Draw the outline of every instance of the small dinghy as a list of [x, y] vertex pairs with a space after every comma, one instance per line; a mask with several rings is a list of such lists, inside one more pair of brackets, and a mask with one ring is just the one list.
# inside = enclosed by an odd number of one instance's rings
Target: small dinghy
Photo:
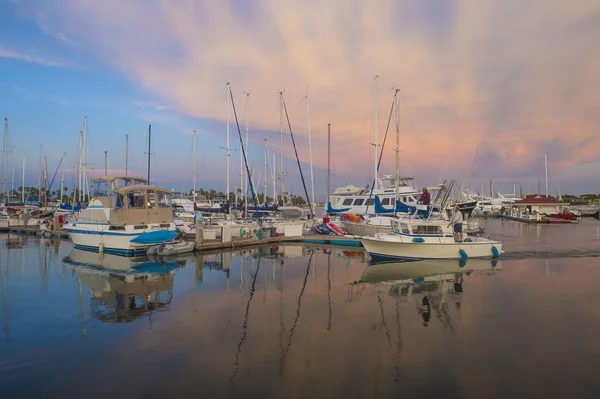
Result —
[[191, 241], [175, 241], [171, 242], [167, 242], [148, 248], [148, 255], [162, 256], [166, 256], [183, 254], [193, 252], [195, 244]]
[[334, 224], [330, 222], [327, 222], [326, 225], [335, 235], [347, 235], [348, 233]]
[[324, 224], [320, 224], [314, 227], [316, 228], [317, 233], [327, 235], [331, 235], [332, 233], [332, 231]]

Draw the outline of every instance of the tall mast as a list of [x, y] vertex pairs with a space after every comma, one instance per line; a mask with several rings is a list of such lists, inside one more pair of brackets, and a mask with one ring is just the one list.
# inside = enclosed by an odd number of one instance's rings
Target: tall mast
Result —
[[310, 167], [311, 185], [311, 198], [313, 207], [312, 211], [314, 215], [315, 209], [315, 195], [314, 182], [313, 165], [312, 146], [311, 135], [310, 112], [308, 92], [308, 87], [307, 85], [306, 92], [307, 118], [308, 118], [308, 130], [309, 152]]
[[65, 172], [66, 156], [67, 155], [66, 152], [64, 154], [63, 152], [62, 169], [61, 183], [60, 196], [60, 202], [58, 203], [62, 204], [63, 203], [64, 185]]
[[[248, 138], [249, 133], [248, 110], [248, 104], [250, 93], [246, 93], [246, 99], [244, 115], [246, 132], [245, 143], [246, 148], [245, 150], [249, 156], [249, 136]], [[246, 217], [248, 216], [248, 198], [247, 193], [249, 185], [249, 181], [251, 178], [251, 174], [244, 182], [245, 205]]]
[[193, 132], [193, 185], [193, 202], [196, 203], [196, 171], [197, 167], [196, 158], [196, 138], [197, 134], [195, 129]]
[[[78, 163], [77, 187], [78, 189], [78, 201], [81, 202], [82, 200], [82, 176], [83, 172], [82, 168], [83, 168], [82, 162], [83, 138], [83, 133], [81, 130], [80, 132], [79, 144]], [[75, 194], [75, 191], [72, 193]], [[75, 201], [75, 197], [73, 200]]]
[[87, 117], [84, 117], [83, 132], [83, 190], [84, 188], [83, 195], [83, 201], [85, 201], [88, 187], [87, 178], [87, 142], [86, 138], [87, 134], [86, 129], [87, 131]]
[[108, 176], [108, 152], [106, 149], [104, 153], [105, 154], [104, 167], [104, 176]]
[[284, 178], [283, 155], [283, 98], [282, 91], [279, 92], [280, 97], [279, 110], [279, 117], [280, 127], [279, 131], [280, 137], [280, 146], [279, 150], [280, 160], [280, 193], [279, 191], [280, 198], [280, 202], [283, 206], [284, 198]]
[[27, 153], [23, 152], [22, 157], [22, 202], [24, 206], [25, 204], [25, 158], [26, 154]]
[[148, 158], [147, 173], [147, 177], [148, 183], [150, 186], [151, 159], [151, 125], [149, 125], [148, 132]]
[[330, 173], [331, 169], [330, 164], [330, 158], [331, 136], [331, 123], [328, 123], [327, 145], [327, 196], [326, 200], [327, 204], [329, 202], [330, 190]]
[[43, 173], [42, 160], [43, 149], [43, 145], [40, 144], [40, 155], [38, 165], [38, 203], [41, 203], [41, 178]]
[[264, 147], [263, 152], [263, 168], [264, 182], [264, 186], [263, 190], [264, 196], [263, 201], [264, 199], [264, 204], [267, 204], [267, 152], [266, 139], [264, 139], [263, 144]]
[[400, 149], [400, 141], [399, 118], [399, 94], [400, 90], [396, 88], [395, 93], [396, 127], [396, 147], [395, 152], [396, 150], [395, 157], [395, 191], [394, 212], [395, 214], [396, 205], [398, 198], [399, 185], [400, 165], [399, 155]]
[[273, 200], [276, 205], [277, 202], [276, 181], [277, 176], [276, 173], [276, 153], [277, 152], [273, 151], [273, 160], [272, 167], [273, 165], [272, 176], [273, 196]]
[[15, 153], [14, 149], [10, 152], [12, 152], [12, 173], [11, 186], [11, 190], [9, 196], [14, 192], [15, 171]]
[[126, 135], [125, 142], [125, 176], [128, 176], [128, 143], [129, 145], [128, 139], [128, 135]]
[[240, 158], [240, 188], [239, 186], [240, 192], [240, 198], [239, 196], [240, 203], [243, 199], [245, 194], [244, 189], [244, 184], [243, 163], [243, 157], [242, 144], [241, 142], [239, 146]]
[[378, 132], [378, 78], [377, 74], [374, 78], [374, 183], [373, 187], [374, 187], [373, 191], [376, 195], [378, 193], [377, 189], [378, 183], [377, 179], [378, 177]]
[[[5, 186], [6, 183], [4, 177], [4, 173], [5, 161], [6, 159], [6, 165], [8, 170], [8, 160], [6, 154], [8, 150], [8, 144], [7, 146], [8, 136], [8, 120], [9, 119], [5, 118], [5, 126], [4, 131], [2, 151], [0, 167], [0, 193], [4, 193], [7, 188]], [[8, 205], [8, 198], [5, 198], [5, 201]]]
[[45, 156], [44, 159], [44, 208], [47, 209], [47, 161]]
[[547, 156], [545, 153], [544, 157], [545, 163], [545, 194], [547, 198], [548, 196], [548, 169]]
[[226, 174], [227, 172], [226, 182], [226, 186], [227, 204], [230, 200], [230, 163], [231, 162], [230, 155], [230, 106], [231, 108], [230, 99], [230, 95], [229, 93], [231, 89], [228, 81], [225, 87], [227, 87], [226, 102], [227, 103], [226, 110], [226, 143], [227, 163]]

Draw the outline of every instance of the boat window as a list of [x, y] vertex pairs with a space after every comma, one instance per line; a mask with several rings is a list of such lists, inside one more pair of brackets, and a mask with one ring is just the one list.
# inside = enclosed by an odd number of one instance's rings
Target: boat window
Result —
[[146, 207], [145, 195], [145, 191], [134, 191], [127, 194], [127, 198], [129, 206], [129, 208], [138, 209], [145, 209]]
[[95, 196], [108, 196], [110, 191], [110, 182], [109, 182], [105, 180], [96, 180], [94, 181], [93, 194]]
[[112, 197], [112, 202], [113, 206], [115, 209], [119, 209], [123, 208], [124, 204], [123, 197], [121, 194], [114, 193]]
[[135, 225], [134, 228], [135, 230], [146, 229], [149, 227], [146, 225]]
[[384, 198], [382, 201], [382, 205], [389, 205], [390, 203], [390, 198]]
[[364, 199], [360, 198], [359, 198], [355, 200], [353, 205], [362, 205], [364, 203]]
[[111, 226], [110, 225], [109, 230], [114, 231], [124, 231], [125, 229], [125, 227], [123, 226]]
[[437, 225], [433, 226], [421, 225], [417, 225], [416, 230], [414, 229], [412, 230], [416, 233], [414, 234], [423, 235], [442, 235], [442, 231], [441, 226]]
[[406, 203], [407, 201], [407, 197], [405, 196], [403, 197], [402, 198], [402, 202]]
[[371, 206], [374, 205], [375, 200], [373, 199], [375, 198], [370, 198], [372, 199], [367, 199], [366, 204], [367, 206]]
[[159, 208], [167, 208], [171, 207], [171, 197], [169, 193], [163, 192], [158, 192], [158, 204]]
[[350, 199], [345, 199], [343, 203], [343, 205], [347, 206], [352, 204], [352, 201], [354, 200]]
[[156, 192], [152, 191], [148, 191], [147, 194], [147, 201], [148, 208], [156, 208], [157, 206], [156, 196]]

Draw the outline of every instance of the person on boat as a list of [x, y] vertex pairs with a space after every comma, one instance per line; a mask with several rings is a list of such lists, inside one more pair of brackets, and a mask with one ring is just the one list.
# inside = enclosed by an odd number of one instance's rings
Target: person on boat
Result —
[[450, 220], [448, 227], [453, 224], [454, 237], [455, 241], [459, 242], [463, 242], [463, 232], [462, 228], [463, 222], [463, 216], [457, 204], [455, 211]]
[[423, 188], [422, 191], [420, 198], [421, 203], [425, 205], [430, 205], [430, 194], [427, 189], [428, 188]]

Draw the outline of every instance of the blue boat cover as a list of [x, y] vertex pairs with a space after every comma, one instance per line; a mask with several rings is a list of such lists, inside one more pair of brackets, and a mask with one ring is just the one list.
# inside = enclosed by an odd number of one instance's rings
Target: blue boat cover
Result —
[[341, 208], [337, 209], [333, 208], [332, 209], [331, 202], [328, 202], [327, 204], [327, 208], [326, 210], [328, 214], [332, 214], [343, 213], [348, 211], [352, 208]]
[[169, 230], [156, 230], [148, 233], [144, 233], [130, 240], [131, 243], [142, 244], [159, 244], [165, 242], [170, 241], [174, 239], [179, 235], [178, 232]]

